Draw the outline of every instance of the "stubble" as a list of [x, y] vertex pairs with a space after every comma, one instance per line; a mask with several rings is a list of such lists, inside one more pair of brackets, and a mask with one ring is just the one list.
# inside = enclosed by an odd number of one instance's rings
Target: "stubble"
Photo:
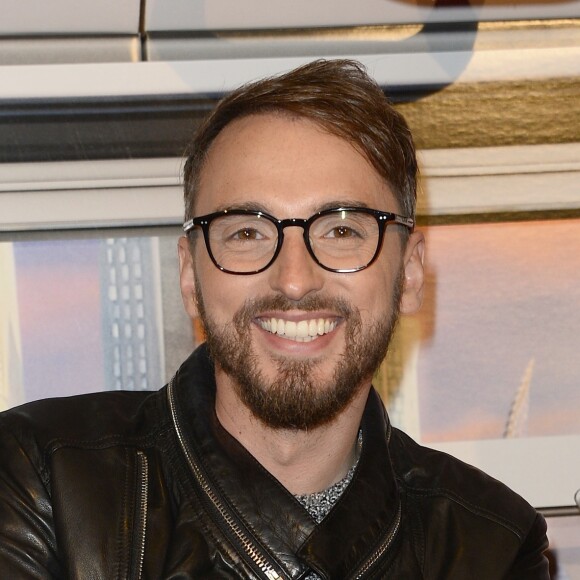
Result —
[[[309, 430], [330, 422], [344, 410], [363, 386], [372, 376], [385, 356], [398, 319], [402, 279], [402, 271], [396, 282], [391, 306], [383, 317], [363, 326], [360, 311], [341, 298], [324, 297], [320, 295], [307, 296], [302, 301], [292, 301], [281, 295], [247, 300], [235, 315], [231, 324], [219, 326], [207, 313], [198, 282], [196, 298], [201, 319], [205, 329], [207, 343], [213, 360], [232, 378], [239, 398], [252, 414], [267, 426], [276, 429]], [[318, 358], [296, 360], [282, 356], [271, 357], [277, 369], [275, 380], [268, 380], [260, 369], [260, 361], [252, 346], [251, 326], [256, 316], [265, 311], [288, 311], [298, 309], [303, 312], [326, 310], [335, 312], [343, 319], [345, 327], [345, 347], [330, 376], [322, 376]]]

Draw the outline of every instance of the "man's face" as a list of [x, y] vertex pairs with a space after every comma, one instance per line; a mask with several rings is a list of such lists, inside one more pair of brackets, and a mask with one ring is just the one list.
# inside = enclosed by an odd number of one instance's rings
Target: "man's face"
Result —
[[[232, 389], [257, 418], [273, 428], [310, 429], [333, 420], [362, 388], [369, 387], [372, 376], [385, 354], [398, 313], [401, 291], [403, 309], [412, 310], [420, 297], [408, 298], [408, 265], [420, 266], [422, 241], [413, 237], [403, 253], [399, 230], [387, 227], [381, 255], [368, 269], [348, 274], [327, 272], [315, 263], [308, 253], [299, 227], [286, 228], [283, 247], [275, 263], [262, 273], [244, 276], [223, 273], [212, 264], [200, 235], [194, 244], [192, 260], [185, 239], [180, 242], [182, 294], [190, 315], [200, 314], [216, 365], [218, 397], [221, 389]], [[368, 162], [348, 142], [327, 133], [310, 121], [274, 115], [257, 115], [235, 121], [222, 131], [210, 149], [201, 177], [194, 215], [202, 215], [225, 209], [244, 208], [260, 209], [278, 218], [307, 218], [325, 206], [363, 206], [386, 211], [398, 211], [392, 192]], [[306, 340], [295, 336], [306, 333]]]

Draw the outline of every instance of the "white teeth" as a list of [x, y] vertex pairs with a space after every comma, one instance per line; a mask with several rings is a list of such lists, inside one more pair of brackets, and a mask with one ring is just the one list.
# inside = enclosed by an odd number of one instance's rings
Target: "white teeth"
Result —
[[280, 336], [300, 342], [310, 342], [318, 337], [330, 332], [336, 328], [337, 322], [330, 319], [326, 319], [320, 318], [316, 319], [302, 320], [298, 322], [276, 318], [270, 318], [268, 319], [259, 319], [259, 323], [262, 328], [267, 331]]
[[301, 338], [305, 338], [309, 336], [309, 322], [304, 320], [301, 321], [297, 323], [297, 331], [296, 336]]
[[286, 321], [284, 324], [284, 335], [289, 338], [294, 338], [298, 335], [297, 334], [296, 328], [297, 326], [296, 322], [292, 321]]
[[278, 318], [276, 332], [278, 335], [282, 335], [285, 334], [285, 324], [284, 320]]
[[307, 326], [307, 333], [308, 335], [313, 337], [317, 335], [318, 335], [318, 324], [316, 320], [312, 319], [308, 322], [304, 321], [304, 326]]

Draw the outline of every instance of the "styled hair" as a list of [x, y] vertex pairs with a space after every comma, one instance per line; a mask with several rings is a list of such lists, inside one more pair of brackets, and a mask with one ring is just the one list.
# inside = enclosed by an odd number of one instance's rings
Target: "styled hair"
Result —
[[418, 170], [414, 144], [410, 130], [403, 116], [393, 108], [380, 86], [369, 76], [363, 66], [355, 61], [340, 59], [336, 60], [317, 60], [286, 73], [247, 84], [230, 93], [221, 101], [200, 126], [187, 149], [184, 176], [185, 220], [192, 217], [201, 172], [212, 143], [221, 131], [234, 120], [257, 114], [284, 114], [310, 120], [329, 133], [344, 139], [353, 145], [369, 162], [390, 187], [402, 211], [409, 217], [414, 217]]

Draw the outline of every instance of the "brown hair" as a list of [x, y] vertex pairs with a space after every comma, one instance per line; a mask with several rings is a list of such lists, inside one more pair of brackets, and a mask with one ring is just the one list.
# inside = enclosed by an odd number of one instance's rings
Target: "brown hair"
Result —
[[316, 123], [331, 134], [345, 139], [362, 153], [391, 188], [403, 212], [410, 217], [414, 217], [417, 181], [417, 164], [413, 140], [405, 119], [392, 106], [380, 87], [366, 72], [359, 62], [347, 60], [317, 60], [282, 75], [264, 79], [243, 86], [226, 96], [200, 126], [186, 152], [187, 158], [184, 168], [184, 191], [186, 220], [191, 218], [200, 174], [208, 152], [215, 138], [233, 120], [255, 114], [280, 113], [304, 118]]

